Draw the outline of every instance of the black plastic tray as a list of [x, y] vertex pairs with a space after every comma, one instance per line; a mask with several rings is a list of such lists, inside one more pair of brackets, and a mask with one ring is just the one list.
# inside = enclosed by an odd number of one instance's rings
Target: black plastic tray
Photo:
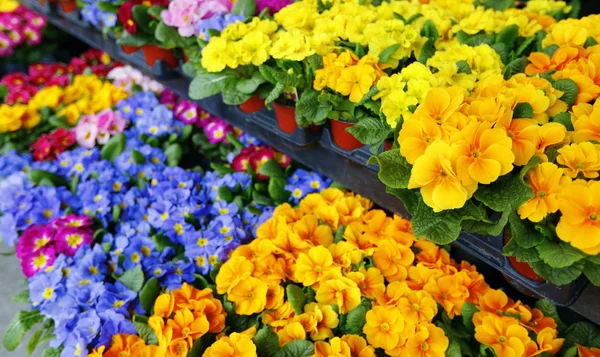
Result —
[[83, 28], [86, 28], [91, 27], [91, 24], [86, 20], [82, 17], [81, 12], [79, 8], [74, 11], [66, 13], [59, 7], [58, 5], [57, 10], [58, 15], [65, 18], [79, 26]]
[[[299, 162], [331, 178], [354, 191], [373, 200], [375, 204], [390, 211], [405, 216], [409, 216], [402, 202], [395, 197], [386, 193], [386, 187], [377, 179], [377, 165], [364, 166], [370, 155], [366, 147], [347, 152], [339, 148], [332, 142], [328, 129], [324, 128], [317, 141], [305, 146], [300, 145], [288, 135], [283, 135], [273, 120], [263, 118], [264, 114], [274, 120], [274, 114], [270, 112], [248, 115], [241, 112], [238, 107], [225, 105], [219, 95], [197, 102], [207, 111], [224, 119], [262, 141], [289, 155]], [[579, 297], [588, 282], [584, 279], [580, 279], [570, 284], [558, 287], [551, 284], [534, 282], [521, 276], [502, 254], [502, 237], [493, 237], [479, 236], [463, 232], [458, 240], [454, 243], [458, 251], [465, 252], [467, 256], [474, 257], [492, 267], [505, 276], [518, 288], [527, 294], [546, 298], [559, 305], [570, 305]], [[52, 23], [92, 46], [103, 49], [116, 58], [128, 63], [149, 74], [156, 75], [155, 69], [148, 67], [142, 59], [135, 55], [131, 56], [124, 54], [114, 40], [105, 38], [94, 28], [84, 28], [51, 14], [46, 17]], [[163, 84], [180, 95], [187, 98], [190, 79], [179, 76], [161, 79]], [[24, 5], [34, 8], [35, 3], [31, 0], [22, 0]], [[600, 322], [600, 318], [594, 322]]]
[[57, 4], [52, 4], [47, 0], [43, 3], [43, 4], [38, 1], [35, 1], [31, 0], [33, 1], [28, 1], [27, 4], [22, 4], [24, 5], [35, 11], [45, 14], [55, 14], [57, 11]]

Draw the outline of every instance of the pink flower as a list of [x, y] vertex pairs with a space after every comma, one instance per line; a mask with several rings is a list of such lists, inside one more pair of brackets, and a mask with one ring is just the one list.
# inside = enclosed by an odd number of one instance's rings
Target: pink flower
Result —
[[88, 215], [84, 215], [69, 214], [63, 217], [55, 219], [51, 224], [56, 228], [73, 227], [85, 228], [86, 227], [91, 227], [93, 223], [92, 219]]
[[178, 95], [174, 92], [168, 89], [166, 89], [160, 93], [159, 102], [161, 104], [162, 104], [166, 105], [169, 109], [173, 109], [178, 100]]
[[29, 24], [34, 27], [40, 29], [46, 26], [46, 18], [35, 13], [28, 11], [24, 13], [23, 17], [27, 20], [28, 24]]
[[191, 102], [186, 100], [182, 100], [176, 105], [174, 109], [175, 119], [179, 120], [185, 124], [192, 124], [196, 122], [198, 118], [199, 106]]
[[50, 247], [42, 249], [31, 255], [26, 256], [21, 260], [21, 264], [22, 270], [24, 275], [29, 278], [33, 276], [38, 272], [46, 269], [52, 266], [56, 258], [56, 254], [54, 248]]
[[15, 31], [11, 31], [7, 33], [7, 34], [11, 42], [11, 44], [14, 48], [15, 47], [23, 42], [24, 38], [23, 37], [19, 32]]
[[28, 76], [20, 72], [14, 72], [16, 73], [11, 73], [4, 76], [0, 81], [0, 83], [8, 87], [14, 86], [18, 86], [26, 84], [28, 81]]
[[21, 235], [15, 248], [16, 256], [21, 260], [25, 257], [36, 253], [42, 249], [51, 246], [53, 243], [53, 238], [56, 231], [49, 225], [33, 225], [26, 229]]
[[57, 85], [62, 87], [66, 87], [69, 83], [69, 78], [68, 74], [59, 74], [61, 75], [56, 75], [49, 80], [46, 84], [46, 86], [50, 86]]
[[81, 147], [91, 148], [95, 146], [96, 139], [98, 135], [98, 128], [96, 124], [90, 123], [79, 123], [75, 129], [75, 134], [77, 142]]
[[42, 38], [40, 30], [37, 28], [29, 25], [25, 25], [23, 28], [23, 33], [27, 39], [28, 44], [31, 45], [36, 45], [40, 43], [41, 43]]
[[11, 40], [8, 35], [2, 32], [0, 32], [0, 56], [4, 57], [12, 55], [13, 51], [13, 47], [11, 45]]
[[256, 13], [259, 14], [266, 8], [269, 8], [269, 14], [272, 15], [293, 2], [292, 0], [257, 0], [256, 3], [257, 8]]
[[198, 12], [201, 19], [209, 18], [221, 13], [228, 12], [232, 9], [232, 3], [228, 0], [205, 0], [200, 3]]
[[27, 104], [32, 96], [28, 92], [23, 90], [18, 90], [14, 91], [10, 90], [12, 91], [7, 95], [6, 102], [6, 104], [11, 105], [18, 103]]
[[224, 141], [228, 132], [232, 132], [230, 126], [224, 121], [220, 119], [215, 119], [205, 127], [205, 131], [208, 137], [209, 142], [213, 144], [219, 143]]
[[76, 227], [65, 227], [58, 230], [55, 236], [56, 244], [56, 248], [58, 253], [62, 253], [68, 256], [74, 256], [78, 249], [84, 245], [91, 244], [93, 240], [92, 233], [90, 229], [84, 228], [84, 229]]
[[169, 7], [160, 14], [166, 25], [178, 28], [179, 34], [184, 37], [188, 37], [194, 34], [196, 23], [200, 20], [224, 12], [228, 12], [231, 8], [231, 2], [228, 0], [206, 0], [202, 1], [194, 0], [175, 0], [169, 3]]

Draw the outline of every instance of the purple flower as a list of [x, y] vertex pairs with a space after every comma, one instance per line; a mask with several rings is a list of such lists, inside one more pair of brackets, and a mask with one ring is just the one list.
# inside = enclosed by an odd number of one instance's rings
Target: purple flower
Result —
[[245, 16], [241, 15], [234, 15], [227, 13], [223, 14], [218, 14], [208, 18], [198, 21], [195, 26], [196, 31], [196, 35], [205, 41], [210, 41], [210, 35], [208, 30], [211, 29], [221, 32], [226, 27], [230, 24], [232, 24], [239, 21], [242, 22], [245, 20]]
[[68, 256], [72, 256], [84, 245], [91, 244], [93, 240], [92, 233], [89, 229], [83, 229], [75, 227], [66, 227], [57, 231], [56, 236], [56, 242], [57, 250], [61, 253], [63, 253]]
[[256, 13], [259, 14], [266, 8], [270, 9], [269, 10], [269, 15], [272, 15], [279, 11], [283, 8], [292, 3], [294, 1], [288, 0], [256, 0]]

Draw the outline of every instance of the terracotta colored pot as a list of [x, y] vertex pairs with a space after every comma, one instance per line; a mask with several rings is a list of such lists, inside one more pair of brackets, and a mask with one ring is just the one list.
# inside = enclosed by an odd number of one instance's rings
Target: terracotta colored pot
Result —
[[315, 134], [318, 134], [320, 132], [321, 128], [321, 126], [318, 126], [314, 124], [311, 124], [309, 127], [310, 131]]
[[239, 105], [240, 109], [245, 113], [247, 114], [251, 114], [260, 110], [265, 107], [264, 100], [259, 97], [258, 94], [256, 94], [253, 96], [245, 102]]
[[151, 67], [154, 65], [157, 60], [163, 60], [167, 65], [171, 67], [175, 67], [178, 65], [178, 61], [174, 54], [172, 50], [167, 50], [159, 47], [155, 45], [143, 45], [142, 49], [147, 65]]
[[393, 139], [386, 139], [384, 142], [384, 151], [388, 151], [392, 149], [393, 145]]
[[65, 13], [69, 13], [75, 11], [77, 8], [76, 1], [74, 0], [62, 0], [64, 1], [60, 1], [60, 5], [63, 12]]
[[[546, 280], [539, 276], [527, 262], [521, 262], [517, 261], [516, 257], [512, 256], [507, 256], [509, 262], [514, 269], [520, 274], [526, 278], [538, 282], [543, 282]], [[504, 239], [504, 245], [508, 244], [508, 243], [512, 238], [508, 230], [505, 230]]]
[[189, 57], [184, 53], [183, 52], [183, 57], [184, 63], [189, 62]]
[[283, 105], [276, 103], [272, 103], [275, 111], [276, 118], [278, 122], [280, 129], [284, 132], [290, 134], [294, 133], [297, 128], [297, 123], [295, 119], [295, 107], [291, 107]]
[[138, 51], [139, 49], [139, 47], [124, 45], [121, 46], [121, 47], [124, 53], [128, 55], [132, 54]]
[[345, 150], [353, 150], [359, 148], [364, 145], [354, 137], [354, 136], [345, 130], [350, 127], [356, 124], [354, 123], [337, 120], [330, 119], [331, 131], [332, 138], [336, 145]]

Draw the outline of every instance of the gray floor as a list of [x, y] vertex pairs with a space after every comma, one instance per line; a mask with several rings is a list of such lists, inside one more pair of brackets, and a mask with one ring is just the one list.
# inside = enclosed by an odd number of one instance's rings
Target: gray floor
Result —
[[[23, 303], [16, 303], [11, 300], [12, 297], [26, 288], [26, 281], [23, 276], [21, 270], [18, 260], [15, 256], [0, 256], [0, 342], [8, 325], [17, 311], [21, 309], [28, 309], [28, 305]], [[27, 343], [29, 339], [29, 333], [24, 339], [20, 346], [14, 352], [9, 352], [2, 346], [0, 346], [0, 357], [27, 357]], [[42, 354], [42, 348], [38, 348], [31, 356], [40, 357]], [[6, 252], [10, 249], [0, 242], [0, 252]]]

